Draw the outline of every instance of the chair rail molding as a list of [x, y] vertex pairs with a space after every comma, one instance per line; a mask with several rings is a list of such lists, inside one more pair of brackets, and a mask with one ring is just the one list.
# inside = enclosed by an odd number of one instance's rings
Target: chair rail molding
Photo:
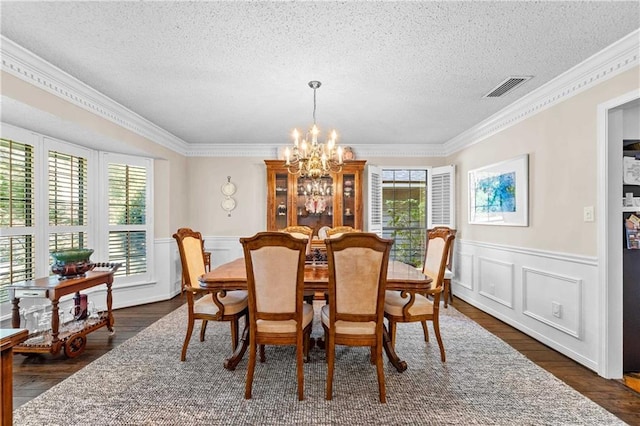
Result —
[[598, 259], [593, 257], [460, 239], [456, 241], [456, 250], [454, 262], [455, 275], [452, 284], [453, 295], [499, 319], [592, 370], [597, 371], [599, 355], [600, 329], [597, 315], [587, 315], [588, 312], [598, 312], [599, 304]]

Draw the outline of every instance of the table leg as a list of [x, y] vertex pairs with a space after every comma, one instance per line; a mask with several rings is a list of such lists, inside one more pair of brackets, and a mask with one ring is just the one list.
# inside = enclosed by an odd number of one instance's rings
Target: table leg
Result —
[[107, 307], [107, 328], [109, 332], [113, 333], [114, 329], [113, 330], [114, 320], [112, 312], [112, 285], [111, 281], [106, 283], [107, 289], [106, 301]]
[[245, 324], [240, 341], [237, 345], [235, 350], [231, 356], [224, 361], [224, 368], [231, 371], [235, 370], [236, 367], [240, 361], [241, 361], [248, 346], [249, 340], [249, 322], [247, 317], [245, 317]]
[[[18, 298], [12, 297], [12, 328], [20, 328], [20, 322], [19, 303], [20, 299]], [[10, 290], [10, 292], [14, 293], [14, 290]]]
[[398, 372], [404, 372], [407, 368], [407, 363], [399, 358], [391, 344], [391, 340], [386, 326], [383, 326], [383, 346], [386, 354], [389, 360]]

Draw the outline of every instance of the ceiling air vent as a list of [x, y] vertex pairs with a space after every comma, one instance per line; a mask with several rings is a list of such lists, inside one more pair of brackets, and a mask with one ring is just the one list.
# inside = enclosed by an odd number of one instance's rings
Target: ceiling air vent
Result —
[[511, 76], [505, 80], [487, 94], [482, 97], [487, 98], [491, 98], [500, 97], [511, 91], [525, 82], [532, 78], [532, 76]]

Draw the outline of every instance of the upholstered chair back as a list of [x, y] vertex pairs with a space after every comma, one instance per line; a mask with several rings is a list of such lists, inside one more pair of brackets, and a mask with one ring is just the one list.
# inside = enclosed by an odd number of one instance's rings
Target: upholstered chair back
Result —
[[389, 253], [392, 241], [379, 238], [375, 233], [350, 232], [336, 238], [327, 239], [330, 296], [329, 305], [334, 307], [338, 320], [345, 314], [344, 320], [349, 316], [349, 321], [375, 321], [382, 317], [387, 268]]
[[298, 250], [286, 247], [268, 246], [250, 252], [251, 260], [253, 267], [256, 302], [256, 307], [259, 312], [265, 312], [278, 313], [295, 311], [297, 280], [297, 267], [299, 256]]
[[185, 279], [185, 283], [190, 286], [198, 286], [198, 278], [205, 273], [205, 266], [202, 248], [202, 240], [197, 237], [188, 236], [183, 239], [183, 245], [187, 267]]
[[366, 247], [350, 247], [335, 253], [334, 257], [335, 279], [340, 284], [336, 286], [336, 308], [338, 313], [376, 314], [378, 296], [380, 287], [380, 276], [384, 252], [377, 251]]
[[453, 238], [447, 230], [443, 229], [430, 230], [427, 234], [427, 244], [425, 258], [423, 268], [423, 273], [433, 279], [432, 288], [437, 288], [442, 286], [447, 263], [449, 254], [450, 242]]

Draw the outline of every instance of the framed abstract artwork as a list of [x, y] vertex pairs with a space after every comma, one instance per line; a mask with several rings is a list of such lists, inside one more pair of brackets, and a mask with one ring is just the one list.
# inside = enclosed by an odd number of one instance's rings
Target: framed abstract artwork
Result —
[[515, 158], [469, 171], [469, 224], [477, 224], [513, 226], [528, 226], [528, 154], [524, 154]]

